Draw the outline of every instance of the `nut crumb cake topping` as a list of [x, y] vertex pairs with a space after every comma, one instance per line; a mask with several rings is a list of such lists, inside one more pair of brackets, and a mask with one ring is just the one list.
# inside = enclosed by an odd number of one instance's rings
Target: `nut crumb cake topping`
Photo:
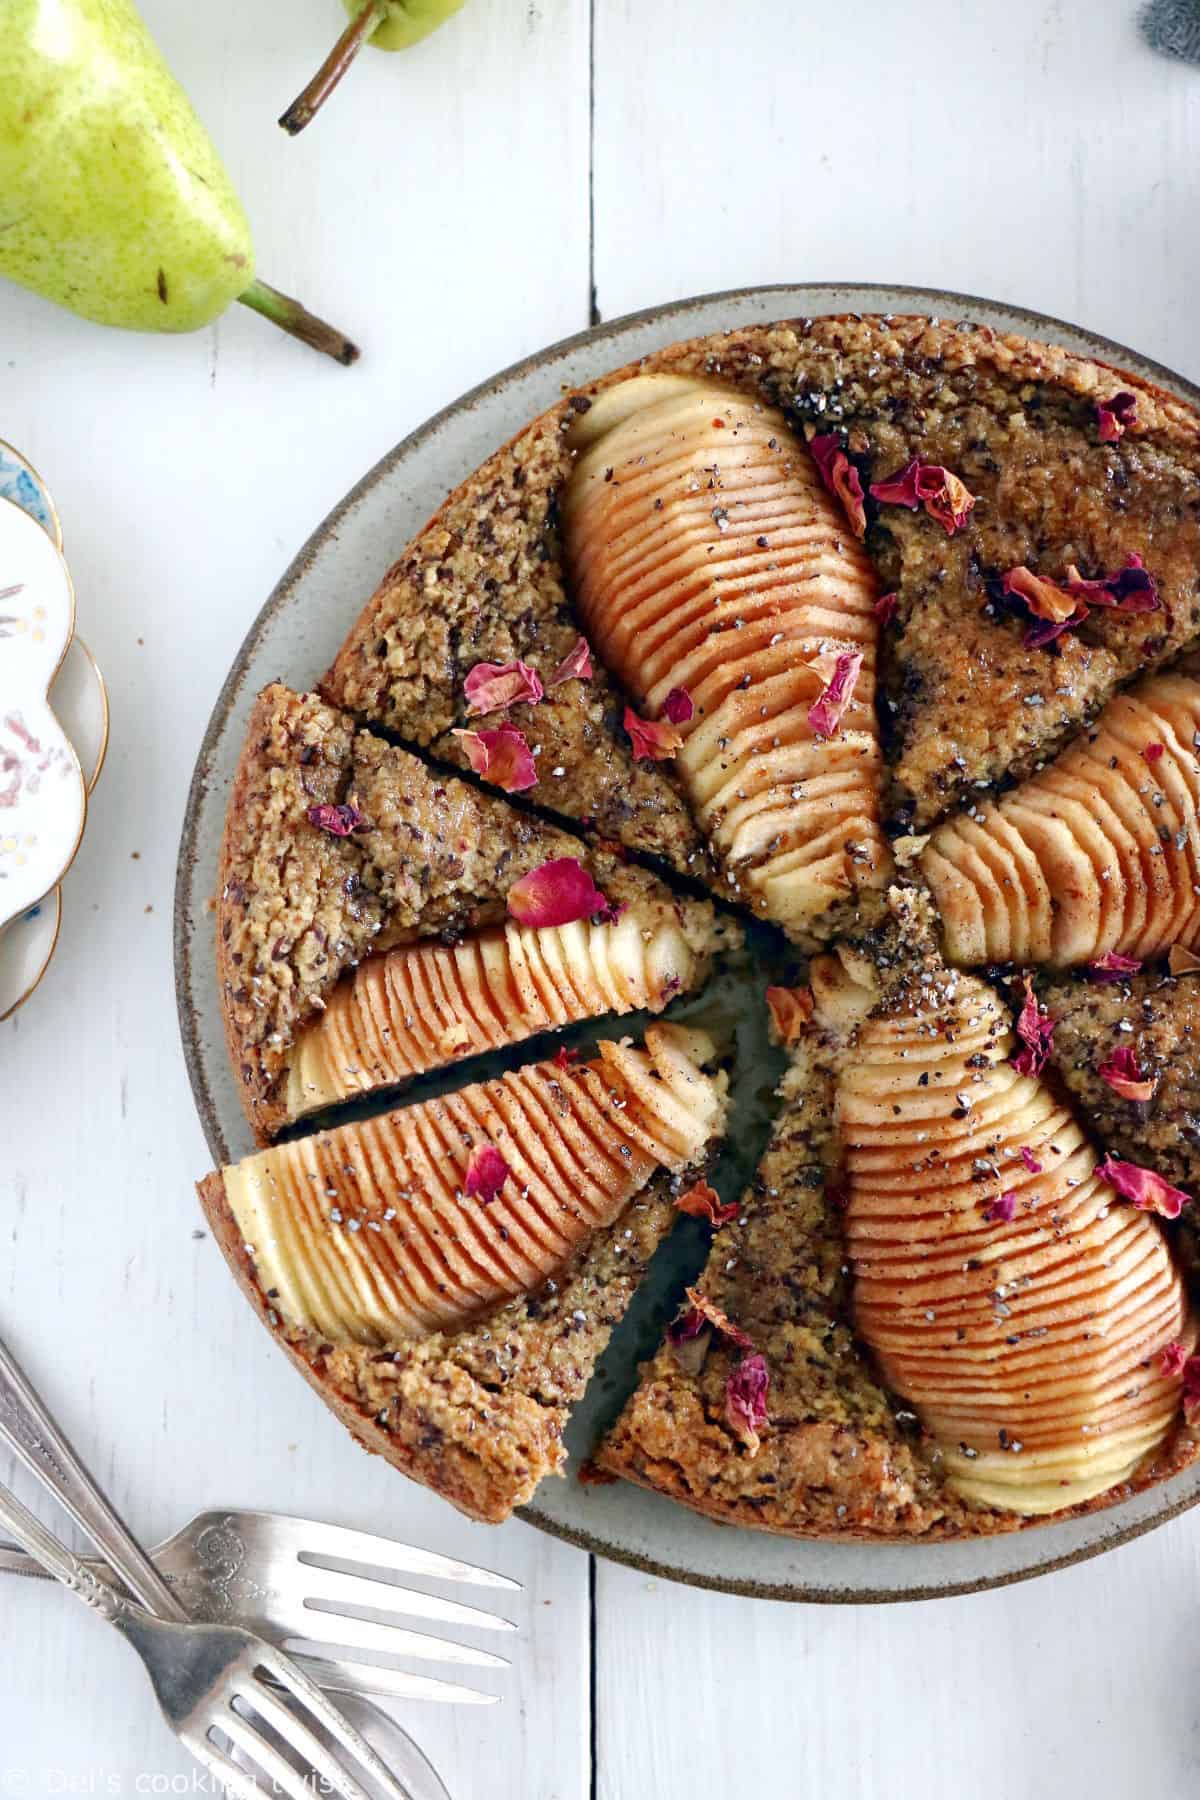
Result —
[[[588, 1468], [595, 1479], [624, 1477], [719, 1520], [791, 1535], [937, 1539], [1001, 1532], [1110, 1504], [1186, 1466], [1200, 1447], [1194, 1200], [1200, 1176], [1200, 419], [1146, 380], [984, 326], [908, 317], [791, 320], [674, 345], [565, 397], [470, 475], [398, 558], [314, 695], [273, 685], [258, 698], [231, 796], [218, 897], [218, 959], [228, 1043], [258, 1140], [353, 1098], [357, 1114], [205, 1178], [201, 1200], [238, 1279], [287, 1352], [359, 1440], [478, 1519], [501, 1520], [564, 1463], [563, 1429], [600, 1353], [681, 1211], [711, 1242], [706, 1265], [679, 1277], [679, 1310]], [[722, 1192], [715, 1160], [727, 1109], [723, 1001], [703, 1004], [720, 1037], [643, 1018], [700, 991], [750, 919], [779, 938], [762, 1006], [789, 1058], [764, 1155], [743, 1194]], [[630, 1036], [547, 1051], [543, 1034], [625, 1014]], [[412, 1103], [388, 1112], [383, 1094], [412, 1081]], [[504, 1073], [467, 1061], [503, 1049]]]

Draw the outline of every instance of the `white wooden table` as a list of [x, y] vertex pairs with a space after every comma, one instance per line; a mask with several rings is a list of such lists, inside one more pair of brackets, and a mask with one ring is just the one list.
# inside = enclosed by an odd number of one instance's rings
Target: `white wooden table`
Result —
[[[323, 1514], [489, 1561], [523, 1580], [522, 1635], [501, 1706], [482, 1712], [410, 1707], [404, 1716], [460, 1800], [699, 1800], [712, 1794], [1002, 1800], [1183, 1800], [1200, 1772], [1196, 1695], [1200, 1518], [1187, 1518], [1105, 1560], [977, 1599], [875, 1610], [794, 1609], [678, 1588], [588, 1560], [517, 1522], [495, 1533], [473, 1525], [356, 1453], [254, 1322], [199, 1223], [191, 1183], [207, 1164], [177, 1042], [169, 945], [173, 868], [186, 784], [218, 683], [259, 604], [309, 530], [374, 459], [425, 416], [495, 369], [589, 322], [683, 294], [783, 279], [854, 278], [932, 284], [1018, 301], [1088, 324], [1200, 377], [1200, 73], [1151, 56], [1134, 35], [1134, 0], [858, 0], [858, 5], [694, 0], [479, 0], [405, 59], [370, 54], [311, 133], [289, 143], [273, 124], [338, 22], [335, 0], [237, 1], [143, 0], [148, 19], [227, 156], [256, 227], [263, 273], [360, 337], [365, 358], [350, 374], [305, 353], [244, 312], [187, 341], [106, 334], [13, 289], [0, 289], [0, 430], [41, 466], [60, 501], [85, 630], [112, 682], [114, 747], [70, 886], [63, 943], [44, 989], [0, 1037], [0, 1317], [133, 1523], [148, 1537], [221, 1500]], [[135, 1662], [62, 1594], [8, 1583], [0, 1601], [0, 1795], [205, 1792], [158, 1718]]]

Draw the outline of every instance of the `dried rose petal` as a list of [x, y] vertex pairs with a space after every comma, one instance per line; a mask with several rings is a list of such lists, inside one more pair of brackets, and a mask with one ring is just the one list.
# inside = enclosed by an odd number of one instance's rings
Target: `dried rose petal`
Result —
[[1183, 1410], [1186, 1422], [1190, 1425], [1194, 1424], [1200, 1411], [1200, 1356], [1192, 1355], [1185, 1361], [1182, 1372], [1182, 1394]]
[[811, 988], [790, 988], [767, 986], [766, 999], [771, 1019], [773, 1034], [782, 1047], [792, 1047], [801, 1040], [805, 1023], [813, 1016], [814, 998]]
[[745, 1445], [751, 1456], [757, 1455], [760, 1447], [759, 1429], [767, 1423], [768, 1416], [766, 1398], [769, 1386], [769, 1371], [765, 1356], [754, 1354], [743, 1358], [732, 1370], [727, 1379], [725, 1393], [725, 1418], [730, 1427]]
[[1134, 394], [1122, 391], [1097, 404], [1098, 437], [1101, 442], [1112, 442], [1120, 439], [1127, 428], [1135, 422], [1136, 416], [1137, 400]]
[[1035, 1076], [1043, 1069], [1049, 1056], [1055, 1023], [1038, 1004], [1030, 979], [1027, 975], [1024, 979], [1025, 1000], [1016, 1024], [1016, 1030], [1024, 1047], [1011, 1058], [1013, 1067], [1021, 1074]]
[[482, 663], [475, 665], [469, 672], [463, 686], [471, 713], [487, 713], [523, 703], [533, 704], [541, 700], [544, 692], [542, 683], [536, 671], [519, 659], [506, 664]]
[[337, 837], [347, 837], [364, 823], [364, 816], [357, 807], [348, 803], [337, 804], [325, 803], [307, 807], [305, 816], [312, 825]]
[[1099, 983], [1107, 983], [1118, 982], [1138, 972], [1142, 966], [1142, 961], [1113, 952], [1107, 952], [1100, 958], [1087, 965], [1087, 972], [1090, 979]]
[[983, 1216], [986, 1222], [1011, 1222], [1015, 1216], [1017, 1197], [1015, 1191], [1009, 1190], [1001, 1194], [986, 1205]]
[[642, 719], [628, 705], [624, 712], [623, 723], [632, 745], [635, 760], [673, 760], [683, 741], [679, 733], [669, 722], [655, 722]]
[[1022, 641], [1026, 648], [1042, 648], [1082, 624], [1087, 616], [1087, 606], [1080, 606], [1067, 620], [1059, 622], [1044, 621], [1033, 624], [1025, 632]]
[[1104, 1063], [1100, 1065], [1097, 1072], [1120, 1097], [1134, 1103], [1147, 1102], [1153, 1095], [1157, 1082], [1156, 1078], [1143, 1077], [1138, 1067], [1134, 1051], [1130, 1045], [1123, 1045], [1113, 1051]]
[[871, 496], [884, 504], [897, 504], [913, 510], [920, 506], [951, 535], [965, 525], [977, 501], [959, 477], [940, 465], [927, 464], [914, 457], [906, 466], [891, 477], [870, 486]]
[[1167, 1219], [1176, 1219], [1191, 1197], [1183, 1191], [1172, 1186], [1156, 1173], [1139, 1165], [1107, 1156], [1096, 1168], [1096, 1174], [1139, 1210], [1152, 1211]]
[[1063, 586], [1048, 578], [1037, 575], [1023, 564], [1006, 572], [1001, 581], [1001, 590], [1004, 595], [1019, 598], [1036, 619], [1058, 623], [1066, 623], [1076, 611], [1076, 597]]
[[562, 1070], [568, 1069], [579, 1058], [579, 1051], [562, 1046], [556, 1051], [553, 1061], [556, 1067]]
[[812, 454], [824, 485], [841, 503], [855, 536], [861, 538], [865, 535], [866, 525], [864, 496], [860, 475], [843, 450], [836, 434], [822, 434], [811, 439], [808, 446]]
[[753, 1350], [753, 1341], [741, 1328], [733, 1324], [723, 1311], [697, 1289], [688, 1286], [685, 1292], [692, 1309], [702, 1315], [703, 1320], [709, 1324], [722, 1336], [739, 1348]]
[[1173, 1378], [1182, 1374], [1187, 1360], [1187, 1353], [1182, 1343], [1175, 1341], [1164, 1347], [1159, 1354], [1159, 1363], [1160, 1373], [1167, 1378]]
[[499, 1193], [510, 1173], [509, 1166], [499, 1151], [492, 1144], [483, 1144], [474, 1153], [468, 1166], [464, 1183], [464, 1194], [477, 1198], [485, 1205], [493, 1201]]
[[1161, 742], [1151, 742], [1144, 747], [1143, 754], [1145, 760], [1150, 764], [1160, 760], [1164, 753], [1165, 747]]
[[465, 754], [474, 772], [508, 793], [525, 791], [534, 786], [538, 779], [536, 762], [524, 733], [507, 721], [494, 730], [484, 729], [476, 731], [456, 727], [451, 734], [460, 740]]
[[836, 732], [841, 718], [851, 701], [864, 659], [861, 652], [823, 652], [808, 664], [819, 676], [824, 683], [821, 694], [808, 711], [808, 721], [813, 731], [824, 737], [830, 737]]
[[668, 693], [662, 707], [663, 716], [672, 724], [676, 725], [691, 720], [695, 710], [691, 696], [686, 688], [676, 687]]
[[705, 1180], [699, 1180], [690, 1189], [675, 1200], [676, 1209], [688, 1215], [705, 1219], [713, 1225], [719, 1227], [738, 1215], [739, 1207], [737, 1202], [722, 1203], [716, 1191]]
[[880, 596], [874, 604], [872, 610], [874, 616], [881, 628], [885, 629], [893, 620], [898, 604], [898, 593], [890, 592]]
[[1021, 1146], [1020, 1155], [1025, 1168], [1031, 1173], [1036, 1174], [1043, 1172], [1043, 1164], [1037, 1159], [1029, 1146]]
[[545, 862], [519, 879], [507, 892], [507, 910], [519, 924], [542, 928], [565, 925], [581, 919], [611, 920], [612, 910], [606, 897], [596, 887], [591, 876], [575, 857], [566, 857]]
[[585, 681], [591, 679], [593, 673], [590, 648], [587, 639], [580, 635], [573, 648], [551, 674], [546, 683], [547, 689], [552, 688], [571, 680]]
[[1168, 953], [1168, 968], [1171, 975], [1177, 977], [1194, 973], [1200, 973], [1200, 957], [1181, 945], [1172, 945]]
[[1068, 566], [1066, 580], [1067, 589], [1076, 594], [1086, 606], [1113, 608], [1134, 614], [1160, 609], [1161, 604], [1154, 578], [1146, 568], [1140, 555], [1132, 552], [1121, 571], [1093, 579], [1085, 579], [1074, 565]]

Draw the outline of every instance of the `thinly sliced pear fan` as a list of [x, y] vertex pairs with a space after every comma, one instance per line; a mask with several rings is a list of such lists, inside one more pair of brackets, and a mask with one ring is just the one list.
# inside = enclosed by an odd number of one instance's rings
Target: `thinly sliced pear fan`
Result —
[[[264, 1151], [223, 1172], [226, 1197], [269, 1302], [287, 1322], [315, 1329], [332, 1342], [383, 1343], [460, 1325], [482, 1311], [543, 1283], [599, 1228], [610, 1223], [659, 1167], [677, 1171], [696, 1160], [723, 1120], [726, 1078], [704, 1072], [714, 1048], [702, 1032], [659, 1024], [648, 1030], [644, 1047], [603, 1043], [598, 1060], [565, 1069], [548, 1062], [377, 1118]], [[490, 1144], [509, 1170], [494, 1199], [467, 1193], [468, 1169], [478, 1150]]]
[[944, 924], [947, 954], [956, 964], [1039, 961], [1062, 967], [1093, 961], [1110, 952], [1150, 959], [1175, 942], [1189, 948], [1200, 943], [1200, 767], [1195, 740], [1200, 727], [1200, 678], [1186, 672], [1151, 677], [1109, 702], [1093, 730], [1073, 742], [1057, 759], [1005, 796], [940, 826], [921, 855], [921, 866]]
[[[1167, 1435], [1178, 1412], [1180, 1382], [1161, 1373], [1159, 1354], [1169, 1343], [1195, 1339], [1182, 1284], [1157, 1220], [1125, 1204], [1096, 1174], [1096, 1158], [1078, 1126], [1042, 1084], [1012, 1068], [1013, 1036], [997, 998], [977, 977], [951, 972], [908, 983], [888, 1003], [863, 1017], [864, 990], [830, 957], [813, 969], [816, 1026], [843, 1036], [850, 1046], [838, 1081], [837, 1122], [847, 1188], [846, 1241], [853, 1271], [856, 1324], [891, 1387], [914, 1407], [941, 1448], [950, 1485], [972, 1500], [1034, 1516], [1080, 1504], [1127, 1478]], [[1011, 1221], [991, 1212], [1002, 1194], [1013, 1195]]]
[[670, 906], [631, 905], [615, 924], [598, 925], [583, 921], [561, 927], [537, 929], [513, 925], [483, 932], [452, 947], [431, 943], [411, 944], [365, 961], [335, 991], [324, 1014], [301, 1034], [288, 1078], [287, 1107], [293, 1119], [353, 1096], [399, 1083], [458, 1058], [513, 1044], [538, 1032], [611, 1012], [623, 1013], [644, 1008], [657, 1011], [692, 984], [701, 962]]
[[[579, 456], [563, 501], [565, 537], [581, 622], [595, 648], [647, 716], [657, 717], [671, 689], [686, 688], [696, 710], [681, 726], [677, 769], [689, 799], [735, 890], [803, 943], [823, 934], [822, 916], [863, 890], [879, 890], [889, 877], [890, 859], [880, 820], [881, 761], [874, 705], [877, 586], [870, 565], [804, 449], [779, 416], [703, 379], [658, 376], [632, 378], [601, 395], [573, 429]], [[843, 652], [863, 658], [851, 702], [827, 742], [807, 718], [829, 677], [816, 660]], [[836, 805], [819, 784], [831, 772], [839, 777]]]

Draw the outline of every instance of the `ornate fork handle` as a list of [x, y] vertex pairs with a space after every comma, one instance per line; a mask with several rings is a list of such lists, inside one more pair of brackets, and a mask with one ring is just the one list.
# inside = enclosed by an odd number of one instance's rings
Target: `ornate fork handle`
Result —
[[[6, 1346], [0, 1340], [0, 1435], [35, 1477], [52, 1492], [77, 1525], [93, 1540], [129, 1590], [160, 1618], [186, 1621], [188, 1614], [139, 1545], [134, 1541], [79, 1458]], [[78, 1586], [80, 1581], [104, 1587], [79, 1558], [71, 1558], [79, 1573], [61, 1577], [93, 1605], [105, 1607]]]

